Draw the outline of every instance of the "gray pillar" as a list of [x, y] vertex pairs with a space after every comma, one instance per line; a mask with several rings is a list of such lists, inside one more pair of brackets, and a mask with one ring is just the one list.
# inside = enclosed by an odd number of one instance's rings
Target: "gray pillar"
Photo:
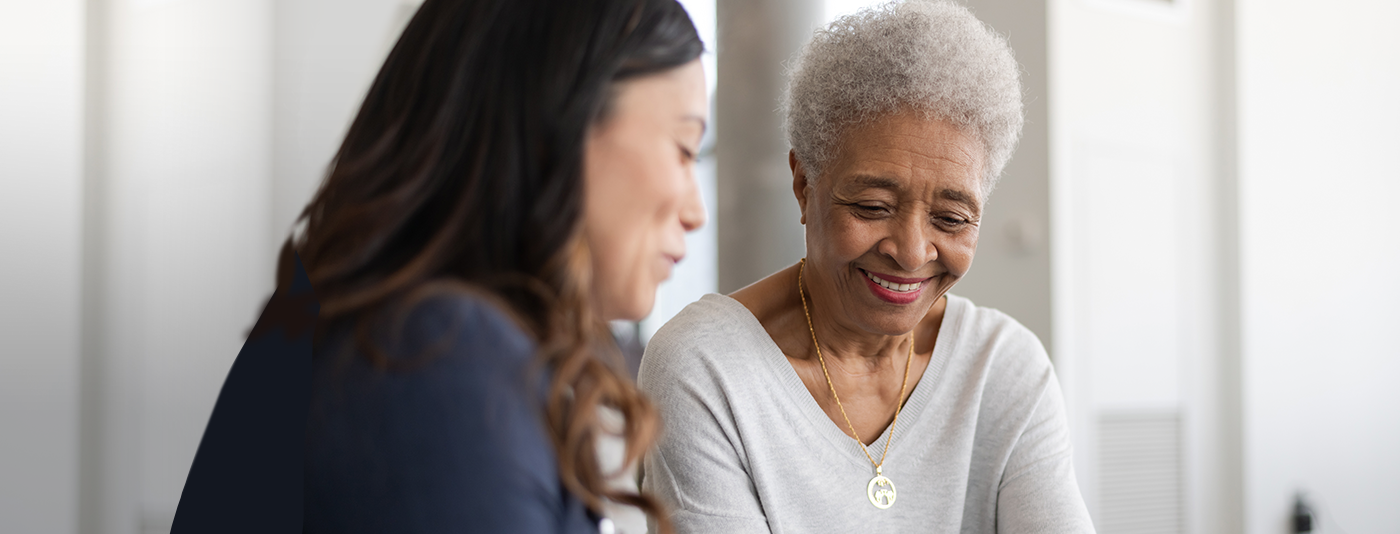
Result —
[[715, 110], [718, 213], [718, 291], [728, 294], [794, 262], [805, 254], [804, 236], [796, 201], [792, 193], [787, 156], [789, 148], [781, 129], [782, 118], [777, 111], [784, 82], [783, 65], [809, 38], [822, 19], [822, 3], [810, 0], [717, 0], [718, 69]]
[[951, 292], [970, 298], [979, 305], [996, 308], [1006, 312], [1034, 332], [1055, 358], [1052, 319], [1050, 232], [1050, 135], [1048, 75], [1048, 8], [1044, 0], [966, 0], [965, 4], [982, 20], [1007, 38], [1023, 71], [1025, 122], [1020, 142], [998, 185], [985, 206], [976, 258], [966, 277]]

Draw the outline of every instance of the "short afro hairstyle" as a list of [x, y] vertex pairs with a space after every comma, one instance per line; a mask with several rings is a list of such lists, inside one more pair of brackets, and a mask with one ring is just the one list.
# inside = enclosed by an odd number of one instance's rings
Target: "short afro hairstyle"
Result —
[[819, 179], [835, 157], [843, 134], [851, 128], [894, 112], [915, 111], [928, 118], [946, 120], [965, 133], [982, 141], [986, 166], [981, 185], [986, 200], [1014, 150], [1024, 123], [1020, 69], [1006, 40], [962, 6], [950, 0], [902, 0], [888, 3], [840, 18], [815, 34], [790, 65], [782, 107], [788, 141], [813, 182]]

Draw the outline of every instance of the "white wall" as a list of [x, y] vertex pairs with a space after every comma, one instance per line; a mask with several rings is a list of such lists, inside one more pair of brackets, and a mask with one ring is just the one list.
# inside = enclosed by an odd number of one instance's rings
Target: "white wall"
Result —
[[1057, 0], [1050, 2], [1050, 39], [1053, 238], [1057, 367], [1069, 401], [1080, 485], [1097, 524], [1103, 532], [1137, 532], [1133, 525], [1185, 532], [1231, 532], [1239, 503], [1231, 502], [1221, 454], [1226, 450], [1220, 427], [1222, 385], [1218, 365], [1224, 356], [1217, 326], [1221, 310], [1216, 294], [1225, 290], [1218, 242], [1229, 228], [1220, 213], [1220, 83], [1216, 61], [1220, 28], [1216, 0], [1152, 2], [1137, 0]]
[[1182, 532], [1286, 533], [1293, 494], [1305, 490], [1319, 509], [1321, 532], [1376, 532], [1400, 523], [1400, 494], [1393, 482], [1400, 473], [1400, 391], [1388, 384], [1400, 373], [1400, 350], [1384, 333], [1400, 320], [1394, 301], [1400, 298], [1400, 218], [1389, 202], [1400, 195], [1400, 165], [1392, 155], [1399, 144], [1400, 40], [1389, 28], [1400, 15], [1395, 3], [1363, 0], [1326, 4], [1253, 0], [1058, 0], [1051, 3], [1052, 132], [1055, 206], [1056, 329], [1059, 363], [1074, 418], [1080, 480], [1102, 532], [1115, 531], [1106, 511], [1106, 484], [1115, 483], [1105, 459], [1108, 420], [1125, 414], [1176, 413]]
[[1240, 189], [1246, 484], [1248, 533], [1281, 533], [1294, 491], [1307, 491], [1320, 507], [1322, 532], [1395, 532], [1400, 518], [1400, 386], [1400, 347], [1394, 335], [1400, 322], [1400, 211], [1395, 206], [1400, 196], [1400, 98], [1400, 31], [1400, 3], [1383, 0], [1342, 0], [1323, 3], [1288, 0], [1239, 0], [1239, 157]]
[[97, 33], [103, 41], [100, 120], [95, 126], [100, 143], [96, 176], [102, 187], [99, 214], [105, 221], [94, 238], [101, 262], [88, 265], [100, 274], [93, 291], [101, 294], [95, 348], [102, 375], [99, 423], [92, 426], [92, 436], [102, 446], [94, 467], [100, 474], [88, 524], [105, 533], [158, 532], [167, 529], [221, 383], [272, 286], [269, 202], [271, 195], [271, 0], [120, 0], [106, 3]]
[[380, 63], [418, 2], [397, 0], [324, 1], [320, 0], [102, 0], [93, 35], [104, 42], [98, 90], [96, 174], [102, 189], [97, 244], [100, 313], [96, 313], [100, 407], [89, 430], [100, 438], [89, 480], [96, 485], [86, 522], [94, 532], [161, 532], [168, 528], [196, 448], [225, 375], [271, 288], [274, 253], [321, 178]]
[[418, 2], [399, 0], [278, 0], [274, 6], [274, 47], [273, 168], [271, 240], [278, 245], [287, 237], [293, 221], [300, 213], [323, 178], [330, 162], [381, 64]]
[[42, 2], [0, 1], [0, 396], [0, 532], [69, 533], [75, 531], [78, 501], [79, 357], [83, 169], [84, 3], [80, 0], [46, 0]]

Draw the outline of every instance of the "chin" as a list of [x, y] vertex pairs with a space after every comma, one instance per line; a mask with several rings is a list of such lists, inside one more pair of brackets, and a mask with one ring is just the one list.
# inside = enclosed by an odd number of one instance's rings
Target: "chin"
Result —
[[629, 311], [617, 314], [617, 316], [608, 318], [606, 320], [616, 320], [633, 322], [637, 322], [646, 317], [649, 313], [650, 309], [649, 308], [643, 311]]
[[616, 316], [605, 318], [611, 320], [640, 321], [649, 315], [654, 308], [655, 298], [655, 290], [653, 289], [619, 304], [614, 310]]
[[892, 336], [902, 336], [916, 328], [931, 305], [926, 305], [922, 302], [916, 302], [914, 306], [907, 308], [900, 312], [878, 311], [871, 313], [865, 321], [865, 329], [873, 333]]

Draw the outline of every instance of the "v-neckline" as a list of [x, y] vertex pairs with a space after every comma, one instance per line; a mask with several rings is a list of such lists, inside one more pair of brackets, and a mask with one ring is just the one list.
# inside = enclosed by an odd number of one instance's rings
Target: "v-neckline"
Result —
[[[762, 351], [762, 356], [815, 432], [825, 437], [826, 441], [854, 463], [870, 469], [873, 473], [874, 467], [857, 441], [829, 417], [808, 389], [787, 357], [769, 335], [759, 320], [739, 301], [724, 295], [712, 294], [727, 305], [737, 307]], [[966, 300], [950, 294], [929, 363], [901, 410], [900, 414], [906, 422], [894, 428], [899, 437], [907, 436], [917, 422], [923, 419], [921, 415], [931, 398], [947, 361], [959, 342], [961, 322]], [[872, 444], [865, 446], [877, 460], [891, 436], [887, 425]], [[890, 457], [894, 457], [906, 440], [898, 439], [890, 447]]]

